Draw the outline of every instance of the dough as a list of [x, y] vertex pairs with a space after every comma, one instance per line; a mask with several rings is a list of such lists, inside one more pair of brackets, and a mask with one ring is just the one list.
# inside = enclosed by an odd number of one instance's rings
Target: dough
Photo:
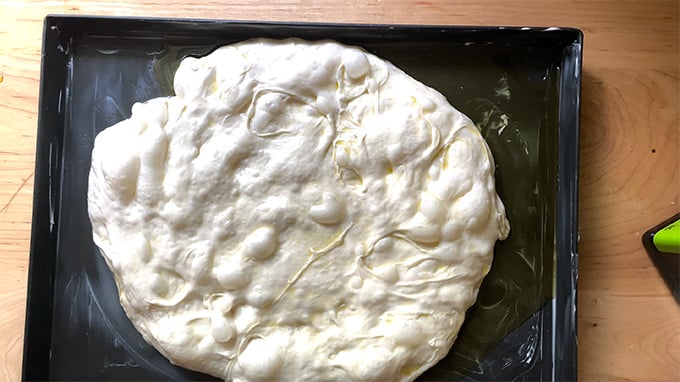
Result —
[[173, 80], [176, 95], [133, 105], [131, 118], [104, 130], [96, 137], [89, 180], [88, 202], [94, 240], [115, 276], [123, 309], [146, 340], [175, 364], [231, 381], [411, 381], [447, 354], [490, 266], [495, 242], [506, 237], [509, 230], [503, 205], [495, 191], [493, 158], [473, 122], [449, 105], [442, 95], [370, 53], [330, 41], [272, 40], [258, 39], [223, 47], [203, 58], [184, 58]]

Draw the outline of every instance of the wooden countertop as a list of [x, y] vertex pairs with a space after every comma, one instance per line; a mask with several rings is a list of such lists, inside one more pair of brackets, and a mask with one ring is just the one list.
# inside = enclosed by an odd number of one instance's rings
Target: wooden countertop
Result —
[[262, 20], [385, 23], [538, 26], [567, 26], [580, 28], [585, 33], [580, 154], [580, 225], [578, 309], [578, 377], [585, 381], [614, 380], [659, 381], [680, 380], [680, 310], [641, 245], [640, 236], [650, 227], [680, 211], [680, 6], [677, 0], [636, 1], [632, 0], [579, 1], [501, 0], [483, 2], [475, 0], [453, 1], [317, 1], [313, 0], [255, 1], [190, 1], [178, 6], [162, 0], [141, 0], [120, 2], [63, 0], [59, 1], [3, 1], [0, 5], [0, 74], [5, 77], [0, 86], [0, 275], [0, 380], [20, 380], [31, 218], [42, 21], [47, 13], [98, 14]]

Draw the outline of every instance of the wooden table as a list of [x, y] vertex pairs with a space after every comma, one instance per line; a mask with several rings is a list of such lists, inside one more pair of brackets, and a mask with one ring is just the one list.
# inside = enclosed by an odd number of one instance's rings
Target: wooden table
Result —
[[680, 380], [680, 307], [676, 304], [641, 246], [640, 236], [647, 229], [680, 210], [680, 31], [679, 2], [622, 0], [591, 1], [495, 0], [481, 6], [477, 0], [453, 1], [317, 1], [313, 0], [255, 1], [190, 1], [183, 5], [171, 5], [164, 0], [125, 1], [118, 4], [106, 1], [3, 1], [0, 5], [0, 73], [5, 79], [0, 84], [0, 290], [0, 380], [20, 380], [31, 218], [42, 21], [47, 13], [98, 14], [294, 21], [535, 26], [570, 26], [582, 29], [585, 35], [582, 105], [580, 188], [580, 272], [578, 295], [579, 379], [588, 381], [611, 380], [662, 381]]

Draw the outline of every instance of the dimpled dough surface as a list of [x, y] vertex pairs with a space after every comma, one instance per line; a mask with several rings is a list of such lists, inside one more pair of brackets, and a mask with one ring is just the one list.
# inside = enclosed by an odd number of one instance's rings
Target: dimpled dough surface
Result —
[[102, 131], [96, 138], [89, 180], [88, 202], [94, 240], [115, 276], [123, 310], [148, 342], [177, 365], [234, 381], [411, 381], [447, 354], [489, 268], [496, 240], [506, 238], [509, 228], [502, 203], [495, 191], [493, 158], [473, 122], [449, 105], [443, 96], [390, 64], [362, 50], [330, 42], [253, 40], [220, 48], [204, 58], [184, 58], [174, 78], [175, 95], [133, 105], [131, 118]]

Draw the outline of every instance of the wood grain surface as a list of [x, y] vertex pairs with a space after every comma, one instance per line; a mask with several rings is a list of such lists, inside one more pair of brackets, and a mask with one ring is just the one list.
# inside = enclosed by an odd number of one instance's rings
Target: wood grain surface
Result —
[[472, 25], [567, 26], [583, 29], [585, 38], [580, 167], [580, 272], [578, 296], [578, 375], [580, 380], [680, 381], [680, 310], [640, 244], [641, 235], [650, 227], [680, 210], [680, 6], [678, 0], [541, 1], [537, 0], [495, 1], [316, 1], [312, 0], [260, 1], [188, 1], [178, 5], [164, 0], [108, 1], [0, 1], [0, 145], [0, 380], [20, 380], [31, 218], [42, 24], [45, 14], [54, 13], [186, 17], [261, 20]]

